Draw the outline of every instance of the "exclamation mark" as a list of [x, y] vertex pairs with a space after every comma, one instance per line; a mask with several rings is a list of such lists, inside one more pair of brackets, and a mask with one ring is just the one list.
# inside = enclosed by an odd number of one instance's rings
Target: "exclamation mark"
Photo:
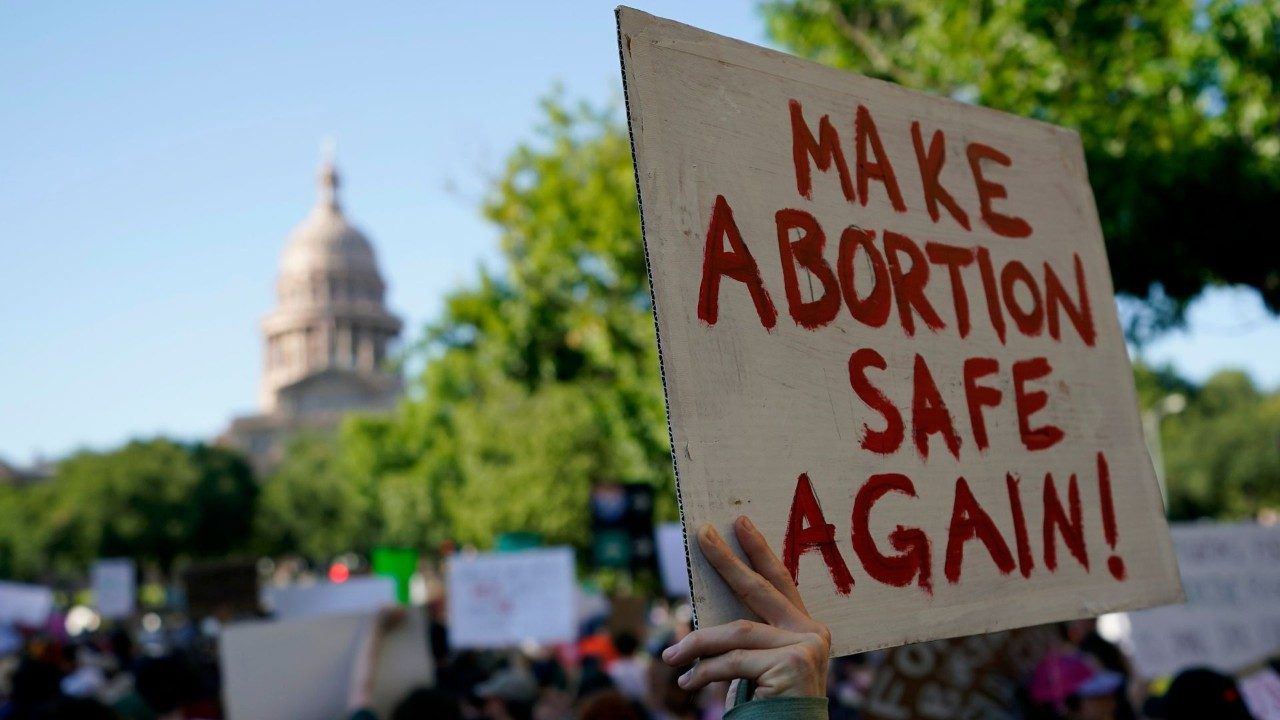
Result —
[[1102, 452], [1097, 452], [1097, 471], [1102, 519], [1105, 539], [1113, 553], [1108, 559], [1107, 564], [1109, 571], [1116, 580], [1124, 580], [1126, 576], [1126, 570], [1124, 561], [1118, 554], [1114, 554], [1117, 541], [1117, 529], [1110, 480], [1109, 469], [1105, 456]]

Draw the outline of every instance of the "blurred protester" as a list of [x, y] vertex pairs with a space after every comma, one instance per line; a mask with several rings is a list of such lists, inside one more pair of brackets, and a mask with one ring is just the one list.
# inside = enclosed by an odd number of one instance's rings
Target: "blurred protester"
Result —
[[[379, 611], [369, 629], [363, 636], [353, 667], [348, 693], [348, 712], [351, 720], [378, 720], [373, 705], [381, 654], [387, 635], [405, 622], [407, 615], [406, 609], [394, 604]], [[443, 720], [460, 720], [463, 716], [459, 703], [453, 696], [441, 689], [421, 688], [411, 692], [398, 703], [392, 714], [391, 720], [407, 720], [419, 718], [439, 718]]]
[[538, 698], [538, 688], [535, 680], [530, 672], [521, 667], [513, 666], [497, 672], [488, 680], [479, 684], [475, 689], [475, 696], [481, 701], [484, 720], [531, 720], [533, 716], [533, 707]]
[[1228, 676], [1206, 668], [1195, 668], [1182, 671], [1176, 676], [1163, 696], [1149, 700], [1143, 710], [1148, 717], [1164, 720], [1253, 720], [1234, 679]]
[[617, 690], [603, 690], [587, 697], [581, 704], [575, 716], [577, 720], [645, 720], [645, 716], [632, 700]]
[[644, 701], [646, 694], [646, 682], [648, 674], [648, 658], [643, 654], [638, 652], [640, 644], [637, 638], [629, 633], [621, 633], [613, 641], [619, 657], [607, 667], [608, 675], [621, 694], [634, 701]]

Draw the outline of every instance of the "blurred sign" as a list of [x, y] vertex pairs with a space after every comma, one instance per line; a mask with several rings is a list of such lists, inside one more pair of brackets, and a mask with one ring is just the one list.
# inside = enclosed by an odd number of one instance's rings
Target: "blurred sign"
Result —
[[183, 584], [188, 612], [193, 618], [216, 616], [223, 620], [256, 615], [260, 613], [257, 566], [253, 560], [229, 560], [193, 564], [182, 573]]
[[11, 624], [31, 628], [41, 627], [45, 624], [53, 608], [53, 594], [50, 588], [38, 585], [0, 581], [0, 625]]
[[366, 611], [375, 611], [384, 606], [397, 603], [396, 584], [394, 578], [378, 576], [352, 577], [343, 583], [320, 583], [309, 585], [277, 586], [265, 588], [264, 595], [266, 607], [276, 619], [288, 619]]
[[136, 593], [136, 564], [131, 558], [96, 560], [91, 569], [91, 584], [94, 605], [100, 615], [105, 618], [116, 619], [128, 618], [135, 611]]
[[[219, 649], [223, 680], [223, 698], [229, 720], [330, 720], [348, 715], [347, 698], [353, 665], [377, 614], [371, 612], [279, 621], [256, 621], [228, 625], [220, 635]], [[406, 622], [385, 637], [377, 667], [373, 709], [379, 717], [390, 718], [395, 705], [416, 688], [434, 684], [425, 623], [420, 613], [409, 611]]]
[[623, 568], [642, 570], [652, 568], [655, 559], [653, 529], [653, 488], [650, 484], [634, 483], [630, 484], [602, 484], [594, 487], [591, 494], [593, 545], [593, 559], [596, 567]]
[[528, 641], [546, 644], [571, 642], [576, 636], [574, 552], [569, 548], [549, 548], [512, 553], [491, 553], [452, 556], [448, 569], [448, 590], [449, 646], [460, 648], [498, 648], [516, 646]]
[[665, 594], [669, 597], [688, 599], [690, 592], [683, 529], [680, 523], [665, 523], [658, 526], [656, 532], [659, 568]]
[[1132, 654], [1138, 674], [1146, 678], [1164, 677], [1193, 666], [1208, 666], [1224, 672], [1237, 672], [1280, 652], [1280, 528], [1249, 524], [1175, 523], [1171, 528], [1187, 599], [1185, 604], [1128, 613], [1129, 629], [1119, 640]]
[[868, 720], [951, 720], [957, 718], [1009, 718], [1022, 717], [1017, 703], [1017, 689], [1052, 645], [1057, 633], [1051, 628], [1037, 627], [901, 646], [889, 651], [878, 669], [863, 706], [863, 711]]
[[[1142, 436], [1130, 364], [1115, 310], [1110, 273], [1079, 137], [1072, 131], [876, 81], [621, 8], [619, 37], [681, 506], [687, 528], [710, 522], [728, 534], [735, 516], [748, 513], [783, 558], [814, 615], [833, 629], [837, 655], [932, 638], [1016, 627], [1178, 601], [1182, 598], [1159, 491]], [[701, 626], [748, 615], [697, 551], [691, 552], [693, 596]]]
[[1275, 671], [1268, 667], [1239, 680], [1239, 687], [1244, 700], [1255, 720], [1280, 720], [1280, 676]]
[[409, 548], [378, 547], [373, 549], [371, 561], [374, 573], [380, 575], [392, 578], [395, 583], [396, 596], [400, 603], [408, 605], [410, 601], [410, 590], [412, 577], [417, 572], [417, 568], [419, 556], [416, 550]]

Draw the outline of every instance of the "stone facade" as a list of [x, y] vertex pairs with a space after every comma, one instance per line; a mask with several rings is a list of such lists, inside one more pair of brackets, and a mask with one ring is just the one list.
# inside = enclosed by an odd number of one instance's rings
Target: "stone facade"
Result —
[[332, 161], [325, 161], [319, 171], [319, 199], [306, 218], [292, 231], [284, 249], [276, 287], [277, 305], [262, 322], [264, 364], [260, 393], [260, 413], [236, 418], [218, 442], [245, 451], [257, 471], [266, 472], [281, 459], [288, 436], [301, 431], [332, 431], [347, 412], [385, 410], [392, 407], [402, 392], [401, 378], [389, 368], [388, 357], [403, 324], [385, 308], [385, 288], [370, 241], [346, 220], [338, 200], [339, 177]]

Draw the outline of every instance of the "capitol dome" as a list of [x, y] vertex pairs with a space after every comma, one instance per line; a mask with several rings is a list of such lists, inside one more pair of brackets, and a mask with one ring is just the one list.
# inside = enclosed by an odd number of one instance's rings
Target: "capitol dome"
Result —
[[316, 204], [307, 216], [291, 233], [281, 258], [281, 276], [301, 276], [318, 271], [357, 271], [378, 274], [373, 249], [365, 235], [349, 223], [341, 211], [337, 196], [339, 181], [336, 169], [331, 162], [324, 162], [319, 173], [319, 196]]
[[[344, 217], [338, 198], [339, 177], [332, 160], [326, 158], [318, 173], [318, 200], [305, 218], [290, 232], [282, 254], [276, 286], [277, 307], [262, 321], [266, 356], [260, 404], [266, 412], [307, 413], [313, 411], [337, 411], [336, 405], [379, 405], [398, 392], [399, 384], [386, 368], [389, 346], [399, 334], [402, 322], [384, 307], [385, 287], [370, 240]], [[369, 397], [319, 400], [313, 389], [304, 393], [298, 390], [305, 381], [336, 374], [345, 376], [343, 394], [352, 388]]]

